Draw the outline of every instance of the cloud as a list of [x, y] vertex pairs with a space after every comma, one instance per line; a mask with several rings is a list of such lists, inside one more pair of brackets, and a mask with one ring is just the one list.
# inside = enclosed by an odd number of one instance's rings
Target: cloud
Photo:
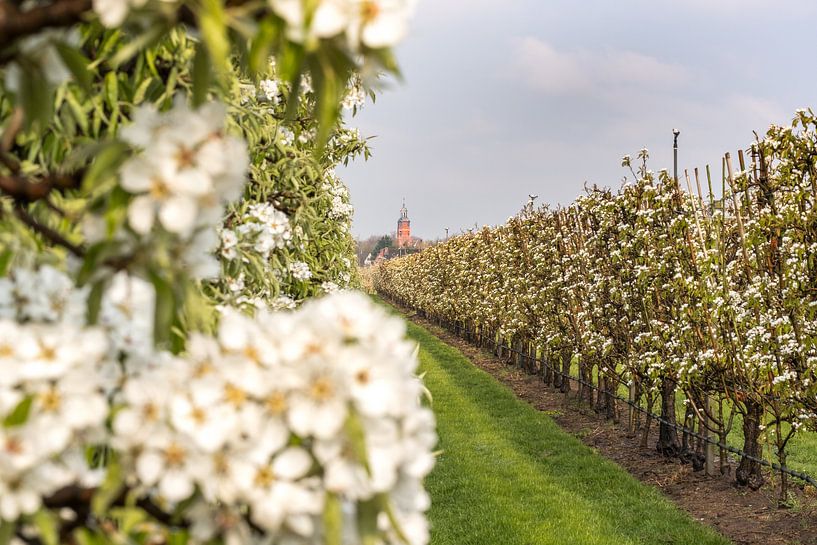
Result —
[[664, 63], [653, 57], [632, 51], [610, 51], [601, 56], [590, 59], [590, 64], [601, 63], [599, 70], [600, 78], [599, 83], [626, 83], [639, 85], [643, 84], [654, 86], [670, 86], [681, 85], [688, 81], [689, 75], [686, 69], [678, 65]]
[[579, 56], [560, 52], [548, 44], [536, 38], [526, 37], [518, 41], [513, 51], [513, 58], [511, 64], [511, 72], [534, 89], [556, 95], [587, 91], [590, 87], [592, 81]]
[[518, 79], [534, 90], [553, 95], [595, 94], [635, 87], [664, 88], [681, 85], [689, 81], [690, 77], [688, 70], [681, 66], [663, 62], [654, 57], [633, 51], [610, 49], [599, 51], [578, 50], [574, 51], [562, 51], [535, 37], [525, 37], [515, 41], [510, 64], [510, 75]]

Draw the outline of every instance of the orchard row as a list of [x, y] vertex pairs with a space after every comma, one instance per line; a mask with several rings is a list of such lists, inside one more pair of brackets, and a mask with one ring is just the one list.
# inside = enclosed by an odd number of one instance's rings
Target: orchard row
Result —
[[579, 385], [579, 395], [616, 419], [620, 410], [611, 394], [629, 391], [632, 400], [661, 413], [658, 449], [670, 456], [694, 456], [693, 446], [672, 427], [681, 414], [688, 428], [712, 433], [724, 444], [740, 414], [745, 452], [736, 473], [738, 483], [756, 485], [763, 479], [758, 462], [764, 445], [770, 445], [783, 466], [792, 436], [817, 426], [817, 169], [817, 120], [811, 111], [798, 111], [790, 127], [771, 127], [763, 139], [756, 140], [737, 166], [727, 153], [721, 178], [713, 180], [711, 171], [676, 181], [666, 170], [656, 174], [647, 169], [647, 151], [642, 150], [635, 166], [629, 156], [622, 161], [633, 175], [618, 191], [593, 187], [565, 208], [534, 207], [530, 203], [503, 225], [460, 235], [419, 253], [382, 263], [374, 273], [375, 289], [413, 307], [485, 335], [493, 335], [512, 346], [532, 346], [538, 355], [567, 373], [577, 366], [581, 380], [598, 383], [602, 391], [594, 401], [592, 389]]

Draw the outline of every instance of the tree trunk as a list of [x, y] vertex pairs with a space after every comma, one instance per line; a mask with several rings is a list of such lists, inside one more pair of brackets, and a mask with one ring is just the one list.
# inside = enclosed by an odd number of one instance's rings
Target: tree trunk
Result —
[[649, 414], [647, 414], [645, 420], [645, 424], [642, 430], [640, 445], [641, 448], [647, 448], [648, 443], [649, 439], [649, 433], [651, 426], [652, 420], [652, 416]]
[[[719, 447], [719, 468], [721, 475], [731, 475], [731, 467], [726, 449]], [[721, 445], [726, 445], [726, 443], [728, 436], [723, 425], [720, 425], [718, 431], [718, 440]]]
[[618, 388], [618, 378], [613, 376], [608, 376], [606, 379], [606, 417], [616, 423], [619, 423], [619, 414], [617, 402], [615, 395]]
[[675, 402], [675, 396], [676, 388], [674, 382], [668, 378], [662, 380], [661, 393], [661, 416], [662, 420], [659, 427], [659, 438], [656, 447], [658, 451], [665, 456], [670, 457], [674, 457], [678, 455], [680, 450], [677, 431], [674, 425], [676, 423]]
[[[780, 495], [778, 503], [780, 506], [784, 506], [789, 503], [788, 492], [788, 474], [780, 470], [780, 483], [781, 487], [780, 491]], [[787, 454], [785, 448], [785, 444], [780, 443], [782, 436], [782, 430], [779, 422], [776, 426], [777, 430], [778, 446], [777, 453], [778, 461], [782, 467], [786, 467], [787, 459]]]
[[601, 366], [598, 366], [597, 381], [598, 390], [594, 406], [594, 410], [598, 413], [606, 413], [606, 406], [607, 402], [605, 394], [607, 387], [607, 377], [601, 372]]
[[561, 374], [557, 371], [560, 369], [560, 356], [559, 352], [555, 351], [550, 354], [549, 362], [552, 367], [552, 385], [553, 387], [561, 390], [562, 378]]
[[541, 375], [541, 369], [537, 361], [537, 353], [536, 346], [532, 343], [528, 343], [528, 352], [529, 360], [530, 372], [535, 375]]
[[[635, 379], [630, 379], [635, 381], [631, 387], [632, 395], [633, 396], [631, 400], [634, 404], [640, 406], [640, 402], [643, 394], [642, 390], [640, 386], [640, 382]], [[634, 434], [640, 429], [642, 425], [641, 421], [642, 417], [642, 412], [638, 410], [634, 410], [634, 423], [633, 432]]]
[[550, 367], [551, 363], [550, 351], [544, 348], [543, 347], [542, 357], [543, 381], [546, 386], [551, 386], [553, 383], [553, 375]]
[[[750, 456], [760, 459], [762, 455], [759, 438], [760, 434], [760, 425], [763, 412], [762, 405], [752, 400], [746, 400], [746, 410], [743, 416], [743, 426], [744, 440], [743, 451]], [[753, 489], [758, 489], [763, 483], [763, 477], [760, 463], [743, 456], [736, 471], [736, 482], [742, 486], [748, 486]]]
[[572, 351], [568, 349], [562, 351], [562, 371], [563, 375], [560, 386], [560, 391], [566, 394], [570, 392], [570, 382], [569, 377], [570, 371], [570, 367], [572, 356]]
[[588, 404], [588, 406], [593, 407], [594, 399], [594, 395], [593, 388], [585, 384], [592, 384], [593, 362], [580, 357], [579, 362], [579, 375], [582, 380], [578, 386], [578, 392], [579, 400]]

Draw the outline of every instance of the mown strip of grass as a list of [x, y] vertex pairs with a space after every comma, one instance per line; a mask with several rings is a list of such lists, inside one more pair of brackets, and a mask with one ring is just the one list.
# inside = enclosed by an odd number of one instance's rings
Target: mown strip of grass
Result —
[[433, 396], [433, 407], [437, 416], [442, 454], [427, 483], [432, 499], [432, 545], [440, 545], [643, 544], [728, 544], [727, 540], [694, 521], [673, 506], [655, 490], [640, 483], [619, 467], [595, 454], [577, 439], [562, 431], [549, 417], [517, 399], [511, 391], [471, 364], [458, 350], [445, 344], [420, 326], [409, 324], [409, 335], [420, 344], [420, 360], [426, 383]]

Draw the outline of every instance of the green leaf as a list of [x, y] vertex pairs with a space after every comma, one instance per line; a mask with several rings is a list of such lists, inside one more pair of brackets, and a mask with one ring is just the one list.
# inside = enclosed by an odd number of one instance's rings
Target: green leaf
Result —
[[139, 52], [158, 42], [166, 33], [168, 29], [167, 24], [155, 24], [147, 28], [145, 32], [130, 40], [110, 58], [109, 63], [114, 67], [118, 67], [129, 60]]
[[164, 92], [162, 96], [161, 102], [168, 101], [166, 102], [171, 102], [173, 98], [175, 92], [179, 74], [178, 67], [174, 66], [168, 76]]
[[274, 42], [277, 38], [278, 32], [274, 16], [270, 15], [260, 22], [258, 31], [252, 41], [249, 56], [249, 67], [250, 73], [254, 76], [260, 72], [264, 72], [268, 68], [269, 64], [270, 53]]
[[367, 453], [364, 428], [359, 416], [353, 412], [348, 416], [344, 425], [344, 430], [346, 433], [351, 447], [356, 459], [366, 470], [368, 474], [371, 474]]
[[167, 545], [186, 545], [189, 541], [189, 533], [184, 530], [176, 530], [170, 532], [167, 541]]
[[79, 50], [64, 43], [57, 41], [54, 45], [64, 64], [73, 75], [75, 80], [82, 89], [89, 94], [92, 90], [92, 75], [88, 67], [90, 62]]
[[52, 90], [45, 77], [40, 67], [29, 63], [21, 63], [20, 78], [20, 91], [17, 98], [25, 113], [26, 126], [30, 128], [36, 124], [40, 124], [43, 128], [47, 126], [53, 111], [53, 103], [51, 95]]
[[174, 323], [176, 303], [173, 288], [171, 283], [154, 270], [149, 273], [150, 279], [153, 284], [156, 291], [156, 301], [154, 319], [154, 341], [157, 346], [166, 346], [170, 343], [173, 324]]
[[78, 545], [107, 545], [110, 543], [104, 537], [85, 528], [78, 528], [73, 534], [73, 536]]
[[146, 94], [150, 86], [153, 82], [153, 80], [149, 78], [145, 78], [139, 85], [136, 89], [133, 95], [132, 99], [133, 105], [138, 105], [142, 103], [145, 99]]
[[106, 225], [108, 235], [114, 233], [124, 224], [127, 213], [127, 207], [130, 201], [130, 195], [117, 184], [108, 196], [107, 206], [104, 211], [104, 218]]
[[0, 253], [0, 277], [4, 277], [7, 276], [14, 254], [9, 247]]
[[395, 533], [400, 541], [406, 544], [410, 543], [409, 542], [400, 524], [395, 515], [393, 507], [387, 497], [381, 495], [383, 499], [383, 503], [384, 509]]
[[29, 395], [22, 399], [6, 417], [3, 422], [3, 427], [8, 428], [16, 427], [22, 425], [27, 421], [33, 401], [33, 396]]
[[83, 133], [88, 134], [89, 128], [87, 114], [77, 98], [74, 94], [74, 89], [69, 89], [67, 93], [66, 92], [65, 100], [68, 105], [68, 107], [77, 123], [82, 129]]
[[84, 285], [98, 269], [99, 262], [101, 261], [110, 245], [109, 241], [104, 241], [91, 245], [86, 252], [85, 258], [77, 276], [76, 282], [79, 287]]
[[192, 77], [192, 98], [194, 107], [197, 107], [204, 103], [207, 97], [211, 79], [211, 65], [208, 50], [200, 42], [196, 48]]
[[148, 515], [141, 509], [136, 507], [122, 507], [120, 508], [114, 508], [110, 510], [110, 515], [119, 522], [119, 528], [123, 534], [127, 535], [139, 524], [148, 519]]
[[277, 68], [280, 75], [281, 79], [289, 81], [292, 85], [293, 95], [297, 96], [295, 82], [300, 80], [304, 64], [305, 52], [303, 46], [287, 41], [281, 51], [277, 53], [276, 57], [277, 61]]
[[59, 538], [58, 521], [56, 515], [44, 508], [36, 512], [33, 517], [33, 521], [39, 533], [39, 537], [45, 545], [59, 545]]
[[324, 77], [317, 92], [317, 101], [316, 112], [318, 120], [318, 131], [316, 139], [317, 149], [322, 150], [328, 140], [330, 134], [335, 125], [340, 113], [338, 94], [338, 83], [334, 75], [328, 75], [328, 77]]
[[119, 462], [114, 457], [108, 464], [105, 478], [101, 486], [98, 488], [91, 501], [91, 505], [93, 514], [98, 517], [104, 516], [109, 507], [119, 496], [124, 486], [124, 479]]
[[371, 50], [367, 51], [369, 57], [375, 59], [382, 69], [394, 75], [398, 80], [402, 80], [403, 78], [401, 73], [393, 51], [388, 48]]
[[117, 74], [116, 72], [109, 72], [105, 78], [105, 96], [111, 109], [115, 111], [119, 109], [119, 94]]
[[16, 523], [0, 520], [0, 545], [8, 545], [11, 541], [15, 534], [16, 528]]
[[357, 527], [361, 540], [362, 545], [373, 545], [381, 542], [378, 526], [378, 517], [382, 509], [382, 500], [380, 496], [377, 496], [370, 500], [358, 503], [357, 518]]
[[101, 148], [97, 151], [91, 164], [85, 174], [82, 184], [83, 191], [90, 192], [98, 185], [96, 184], [110, 176], [115, 175], [119, 167], [127, 157], [128, 146], [121, 142], [115, 141], [102, 144]]
[[102, 300], [107, 284], [107, 283], [104, 279], [94, 283], [88, 297], [87, 304], [87, 318], [88, 325], [95, 325], [98, 320]]
[[203, 0], [198, 22], [202, 38], [209, 52], [212, 65], [218, 71], [223, 74], [229, 70], [229, 61], [230, 47], [227, 32], [226, 18], [221, 0]]
[[342, 545], [343, 537], [343, 518], [341, 501], [338, 495], [333, 493], [328, 492], [325, 497], [325, 501], [323, 513], [323, 519], [325, 535], [324, 536], [324, 545]]

